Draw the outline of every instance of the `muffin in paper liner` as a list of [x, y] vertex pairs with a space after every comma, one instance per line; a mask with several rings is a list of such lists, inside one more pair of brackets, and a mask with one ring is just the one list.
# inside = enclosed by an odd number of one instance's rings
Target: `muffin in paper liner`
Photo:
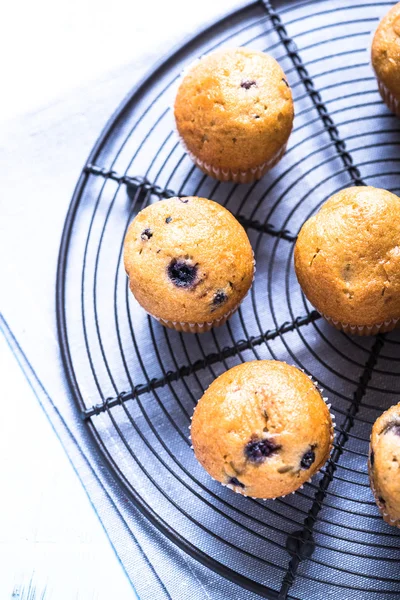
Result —
[[347, 323], [343, 323], [337, 320], [331, 318], [323, 313], [320, 313], [323, 317], [326, 320], [337, 329], [345, 332], [346, 333], [360, 336], [364, 336], [375, 335], [379, 333], [384, 333], [389, 332], [395, 329], [398, 325], [400, 318], [393, 319], [380, 323], [369, 325], [356, 325]]
[[[264, 360], [244, 363], [226, 371], [211, 384], [196, 407], [190, 428], [192, 442], [196, 457], [212, 478], [233, 491], [242, 495], [267, 500], [285, 496], [298, 490], [318, 472], [328, 459], [333, 445], [334, 435], [333, 416], [330, 412], [330, 405], [315, 380], [298, 368], [279, 361]], [[302, 420], [299, 416], [303, 409], [307, 416]]]
[[[250, 184], [260, 179], [281, 160], [287, 149], [287, 143], [281, 148], [268, 160], [257, 166], [247, 170], [222, 169], [205, 162], [196, 156], [188, 147], [184, 139], [180, 134], [177, 127], [175, 119], [172, 118], [171, 126], [175, 133], [184, 151], [201, 171], [210, 176], [224, 182], [232, 181], [238, 183]], [[191, 62], [182, 72], [177, 80], [174, 92], [174, 100], [184, 78], [191, 70], [194, 66], [198, 65], [203, 56]], [[170, 113], [174, 114], [174, 108], [172, 105]]]
[[201, 333], [222, 325], [238, 309], [251, 287], [256, 270], [253, 250], [244, 228], [226, 208], [208, 199], [195, 197], [176, 197], [160, 201], [147, 207], [138, 214], [129, 226], [124, 243], [124, 263], [131, 291], [144, 310], [166, 327], [189, 333]]
[[387, 523], [394, 526], [400, 527], [400, 475], [400, 403], [386, 410], [375, 422], [372, 428], [369, 447], [368, 462], [368, 469], [371, 489], [380, 512]]
[[[175, 118], [174, 128], [183, 148], [198, 168], [208, 175], [221, 181], [249, 184], [260, 179], [268, 171], [279, 162], [285, 152], [293, 123], [293, 103], [289, 86], [284, 73], [274, 58], [264, 53], [243, 48], [237, 48], [218, 51], [201, 57], [186, 67], [177, 82], [173, 113]], [[184, 94], [185, 86], [191, 89], [187, 100], [179, 97]], [[203, 88], [208, 100], [195, 98]], [[191, 77], [193, 70], [200, 71], [195, 83]], [[236, 105], [232, 98], [232, 90], [236, 90]], [[204, 143], [209, 145], [208, 151], [204, 153]], [[209, 102], [210, 97], [215, 100], [215, 105]], [[241, 88], [248, 90], [245, 94]], [[227, 71], [232, 75], [226, 76]]]
[[371, 42], [369, 46], [370, 59], [370, 63], [376, 77], [380, 94], [384, 102], [392, 113], [400, 118], [400, 56], [398, 50], [398, 40], [400, 33], [400, 3], [397, 3], [382, 17], [377, 28], [372, 34]]
[[298, 235], [294, 251], [294, 263], [297, 279], [305, 296], [315, 308], [332, 326], [349, 334], [364, 336], [387, 332], [398, 326], [400, 319], [400, 219], [400, 198], [387, 190], [366, 186], [356, 186], [343, 189], [330, 197], [314, 215], [305, 221]]

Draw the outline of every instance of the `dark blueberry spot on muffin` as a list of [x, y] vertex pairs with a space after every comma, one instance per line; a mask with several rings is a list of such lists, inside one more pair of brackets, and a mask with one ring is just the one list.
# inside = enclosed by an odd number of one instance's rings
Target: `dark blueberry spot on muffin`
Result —
[[152, 231], [148, 228], [146, 228], [141, 234], [141, 239], [145, 241], [149, 240], [153, 235]]
[[245, 448], [245, 455], [251, 462], [260, 463], [270, 456], [276, 453], [282, 446], [277, 445], [273, 440], [269, 439], [264, 439], [262, 440], [256, 440], [249, 442]]
[[396, 434], [394, 435], [400, 436], [400, 424], [395, 423], [391, 423], [393, 424], [389, 424], [384, 430], [383, 433], [386, 434], [390, 432]]
[[370, 462], [372, 468], [374, 465], [374, 451], [372, 450], [370, 454]]
[[192, 287], [196, 281], [198, 269], [196, 265], [193, 265], [187, 262], [183, 259], [173, 259], [170, 263], [167, 269], [168, 276], [174, 285], [178, 286], [176, 287], [188, 288]]
[[380, 504], [385, 505], [386, 505], [386, 501], [385, 500], [382, 496], [378, 496], [378, 500]]
[[167, 224], [171, 222], [172, 221], [172, 217], [168, 216], [170, 217], [167, 217], [165, 221]]
[[314, 462], [315, 460], [315, 452], [312, 450], [308, 450], [303, 456], [300, 464], [301, 468], [305, 470], [309, 469]]
[[260, 119], [260, 116], [258, 115], [254, 115], [255, 120], [256, 119]]
[[189, 201], [189, 199], [187, 198], [179, 198], [179, 200], [183, 203], [188, 203]]
[[255, 80], [243, 80], [241, 83], [241, 87], [245, 89], [249, 89], [252, 87], [257, 87], [257, 84]]
[[217, 307], [227, 301], [228, 297], [226, 293], [222, 290], [218, 290], [214, 295], [212, 301], [212, 306]]
[[285, 80], [287, 79], [282, 78], [282, 80], [288, 88], [289, 87], [290, 87], [287, 81]]
[[233, 477], [229, 479], [228, 484], [239, 487], [243, 489], [245, 488], [245, 485], [241, 482], [235, 477]]

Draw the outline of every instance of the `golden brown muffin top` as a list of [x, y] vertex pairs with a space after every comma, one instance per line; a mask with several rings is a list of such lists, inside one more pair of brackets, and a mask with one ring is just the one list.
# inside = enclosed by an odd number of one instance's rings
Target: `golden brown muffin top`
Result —
[[374, 36], [372, 46], [372, 64], [378, 77], [395, 96], [400, 96], [400, 3], [397, 3], [385, 16], [380, 22]]
[[244, 363], [231, 369], [220, 376], [213, 382], [198, 403], [192, 420], [191, 435], [195, 454], [198, 460], [213, 478], [234, 488], [237, 492], [254, 497], [269, 498], [287, 494], [298, 488], [316, 472], [328, 458], [333, 436], [332, 423], [328, 408], [314, 383], [300, 370], [283, 362], [263, 360]]
[[174, 197], [148, 206], [138, 214], [129, 227], [124, 244], [124, 264], [130, 283], [130, 288], [136, 298], [145, 310], [156, 317], [172, 321], [198, 323], [215, 321], [235, 308], [247, 293], [253, 280], [254, 268], [253, 252], [246, 232], [230, 212], [216, 202], [199, 197]]
[[317, 214], [306, 221], [299, 234], [294, 253], [296, 274], [304, 293], [318, 311], [342, 323], [362, 326], [380, 323], [400, 317], [400, 198], [385, 190], [366, 186], [348, 188], [332, 196], [322, 207]]
[[370, 474], [375, 495], [380, 508], [384, 512], [393, 520], [400, 521], [400, 403], [386, 410], [376, 421], [372, 430], [370, 452], [370, 462], [369, 464]]
[[175, 102], [174, 111], [177, 128], [189, 151], [205, 163], [221, 169], [245, 170], [257, 167], [272, 158], [288, 140], [292, 127], [294, 113], [292, 95], [285, 74], [274, 58], [264, 53], [243, 48], [218, 51], [204, 57], [189, 70], [179, 87]]

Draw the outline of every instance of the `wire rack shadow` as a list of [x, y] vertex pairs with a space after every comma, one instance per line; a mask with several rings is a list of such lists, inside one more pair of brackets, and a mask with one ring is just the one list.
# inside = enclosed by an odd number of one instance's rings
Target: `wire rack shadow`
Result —
[[[326, 324], [301, 295], [293, 270], [293, 245], [302, 223], [333, 193], [349, 185], [371, 184], [399, 193], [400, 124], [381, 103], [369, 62], [370, 33], [391, 2], [320, 0], [295, 2], [255, 2], [235, 12], [196, 36], [154, 71], [128, 98], [108, 123], [81, 173], [65, 224], [60, 252], [57, 286], [57, 315], [62, 356], [72, 393], [105, 462], [135, 504], [170, 540], [208, 567], [262, 597], [310, 599], [328, 597], [375, 599], [400, 596], [399, 554], [400, 543], [398, 531], [385, 525], [379, 516], [368, 485], [366, 458], [372, 422], [400, 396], [400, 332], [368, 338], [349, 337]], [[320, 474], [294, 495], [265, 503], [233, 494], [209, 478], [197, 464], [190, 449], [188, 426], [195, 403], [213, 379], [238, 362], [264, 358], [284, 359], [313, 375], [325, 390], [336, 417], [336, 443], [330, 460]], [[129, 222], [145, 204], [173, 195], [197, 195], [215, 199], [234, 213], [246, 228], [255, 252], [258, 267], [256, 282], [238, 313], [223, 327], [202, 335], [184, 335], [165, 329], [145, 315], [129, 293], [121, 258], [124, 235]], [[180, 73], [194, 59], [218, 47], [244, 45], [271, 53], [282, 64], [293, 90], [296, 110], [295, 126], [285, 158], [259, 182], [249, 186], [215, 182], [198, 171], [182, 151], [174, 132], [170, 110]]]

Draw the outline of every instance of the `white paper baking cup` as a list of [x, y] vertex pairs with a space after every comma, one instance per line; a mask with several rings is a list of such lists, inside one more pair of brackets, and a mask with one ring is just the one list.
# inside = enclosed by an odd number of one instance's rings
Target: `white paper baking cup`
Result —
[[199, 323], [193, 322], [188, 322], [174, 321], [163, 319], [152, 314], [148, 313], [165, 327], [181, 332], [194, 333], [202, 333], [210, 331], [214, 327], [218, 327], [224, 324], [238, 309], [241, 303], [241, 302], [232, 309], [220, 318], [215, 319], [211, 321]]
[[223, 182], [232, 181], [236, 183], [244, 183], [248, 184], [258, 180], [262, 177], [274, 166], [278, 163], [283, 156], [286, 150], [287, 144], [280, 148], [278, 152], [267, 161], [256, 167], [246, 170], [222, 169], [205, 162], [198, 158], [190, 151], [188, 149], [183, 139], [178, 135], [180, 141], [183, 147], [194, 163], [206, 174]]
[[387, 87], [383, 84], [381, 80], [377, 77], [378, 86], [380, 94], [383, 100], [387, 106], [396, 116], [400, 117], [400, 106], [399, 99], [394, 96]]
[[325, 315], [324, 313], [320, 313], [327, 321], [337, 329], [353, 335], [365, 336], [370, 335], [375, 335], [379, 333], [383, 333], [391, 331], [396, 328], [397, 325], [400, 320], [400, 318], [392, 319], [375, 324], [369, 325], [356, 325], [348, 323], [341, 322]]

